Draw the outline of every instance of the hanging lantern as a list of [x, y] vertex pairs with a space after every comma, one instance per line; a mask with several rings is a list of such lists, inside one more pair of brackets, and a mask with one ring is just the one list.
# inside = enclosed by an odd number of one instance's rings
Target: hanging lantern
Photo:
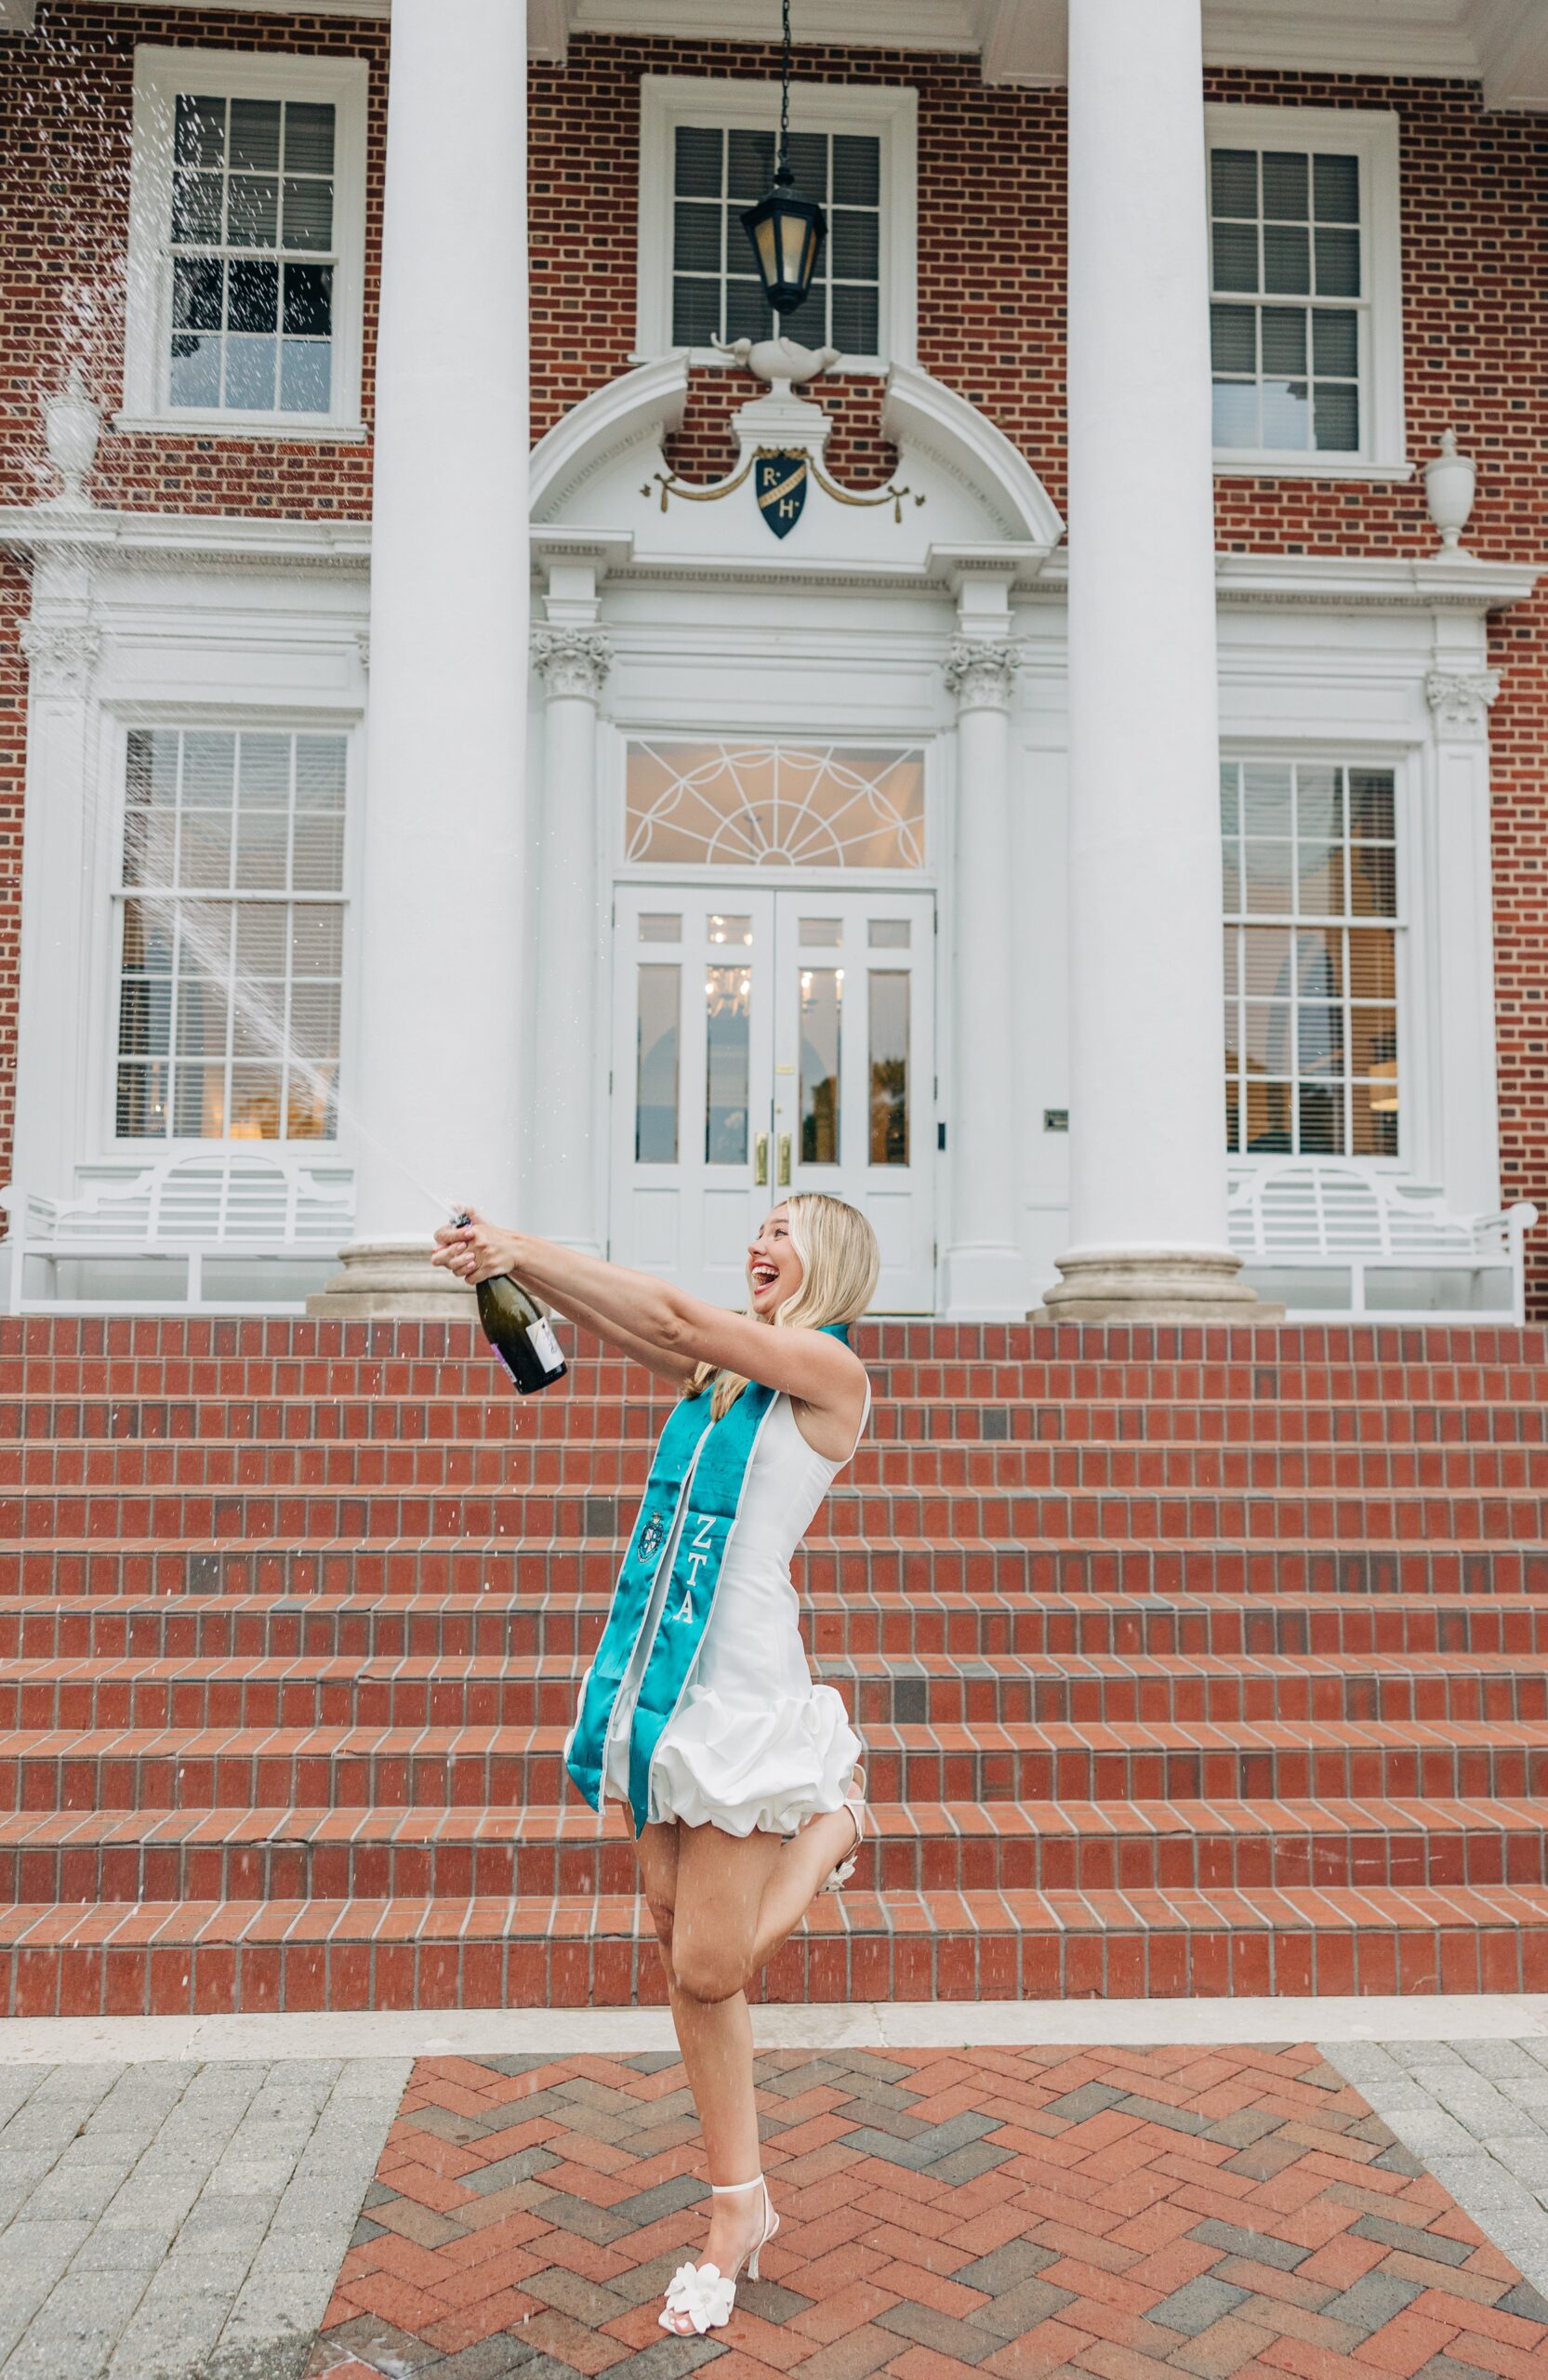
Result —
[[743, 212], [740, 218], [751, 245], [768, 301], [777, 316], [785, 317], [807, 298], [826, 235], [826, 218], [822, 206], [797, 190], [788, 160], [788, 125], [791, 53], [790, 0], [783, 0], [783, 33], [779, 152], [773, 189], [757, 205]]

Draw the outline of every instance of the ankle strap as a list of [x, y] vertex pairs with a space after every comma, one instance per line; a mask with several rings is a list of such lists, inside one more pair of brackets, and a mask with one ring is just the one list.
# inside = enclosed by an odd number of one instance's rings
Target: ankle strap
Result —
[[746, 2191], [762, 2185], [765, 2177], [761, 2174], [748, 2181], [734, 2185], [710, 2185], [711, 2194], [734, 2194]]

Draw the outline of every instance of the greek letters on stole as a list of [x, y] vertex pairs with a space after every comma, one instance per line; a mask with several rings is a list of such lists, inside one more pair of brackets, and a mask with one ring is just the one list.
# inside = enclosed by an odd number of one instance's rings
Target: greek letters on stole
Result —
[[[608, 1736], [613, 1712], [650, 1611], [659, 1566], [685, 1497], [687, 1506], [664, 1600], [635, 1702], [630, 1739], [629, 1802], [637, 1835], [648, 1820], [651, 1769], [657, 1744], [686, 1690], [708, 1624], [758, 1437], [778, 1393], [752, 1382], [718, 1422], [711, 1420], [711, 1392], [678, 1403], [662, 1434], [601, 1642], [584, 1683], [578, 1714], [563, 1752], [567, 1771], [588, 1804], [600, 1810]], [[831, 1335], [848, 1338], [845, 1326], [826, 1326]]]

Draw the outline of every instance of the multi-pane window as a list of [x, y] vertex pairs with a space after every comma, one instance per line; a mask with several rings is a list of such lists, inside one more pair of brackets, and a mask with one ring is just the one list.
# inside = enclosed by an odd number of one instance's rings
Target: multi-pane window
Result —
[[631, 741], [626, 769], [626, 856], [630, 863], [702, 866], [919, 868], [925, 863], [924, 756], [921, 748], [775, 746], [762, 743], [694, 743]]
[[1232, 1153], [1383, 1157], [1398, 1155], [1401, 1075], [1397, 979], [1399, 933], [1396, 781], [1392, 769], [1248, 760], [1224, 763], [1221, 773], [1226, 997], [1224, 1038], [1228, 1146]]
[[181, 93], [176, 101], [170, 231], [172, 266], [167, 399], [171, 408], [325, 416], [333, 403], [337, 111], [331, 102]]
[[827, 132], [791, 134], [788, 157], [800, 191], [825, 206], [828, 231], [810, 295], [801, 306], [775, 325], [739, 215], [767, 194], [775, 168], [775, 136], [772, 130], [678, 124], [674, 138], [671, 332], [673, 345], [703, 348], [716, 338], [765, 337], [779, 330], [811, 346], [831, 345], [850, 355], [874, 355], [880, 348], [881, 162], [879, 136]]
[[1362, 244], [1362, 159], [1357, 153], [1297, 147], [1219, 146], [1210, 155], [1214, 442], [1217, 448], [1250, 453], [1359, 455], [1365, 439], [1363, 359], [1369, 340], [1367, 273]]
[[116, 1130], [121, 1139], [322, 1140], [335, 1137], [341, 1008], [346, 741], [341, 734], [163, 729], [133, 731], [128, 739], [121, 892], [122, 917], [116, 1075]]

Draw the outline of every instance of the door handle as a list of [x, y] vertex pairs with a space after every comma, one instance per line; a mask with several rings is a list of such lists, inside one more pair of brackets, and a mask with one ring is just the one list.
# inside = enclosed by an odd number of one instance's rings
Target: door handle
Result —
[[778, 1135], [778, 1165], [777, 1181], [778, 1186], [787, 1187], [791, 1183], [791, 1150], [792, 1135], [787, 1131]]
[[767, 1185], [769, 1178], [769, 1135], [767, 1131], [761, 1131], [755, 1135], [754, 1177], [756, 1185]]

